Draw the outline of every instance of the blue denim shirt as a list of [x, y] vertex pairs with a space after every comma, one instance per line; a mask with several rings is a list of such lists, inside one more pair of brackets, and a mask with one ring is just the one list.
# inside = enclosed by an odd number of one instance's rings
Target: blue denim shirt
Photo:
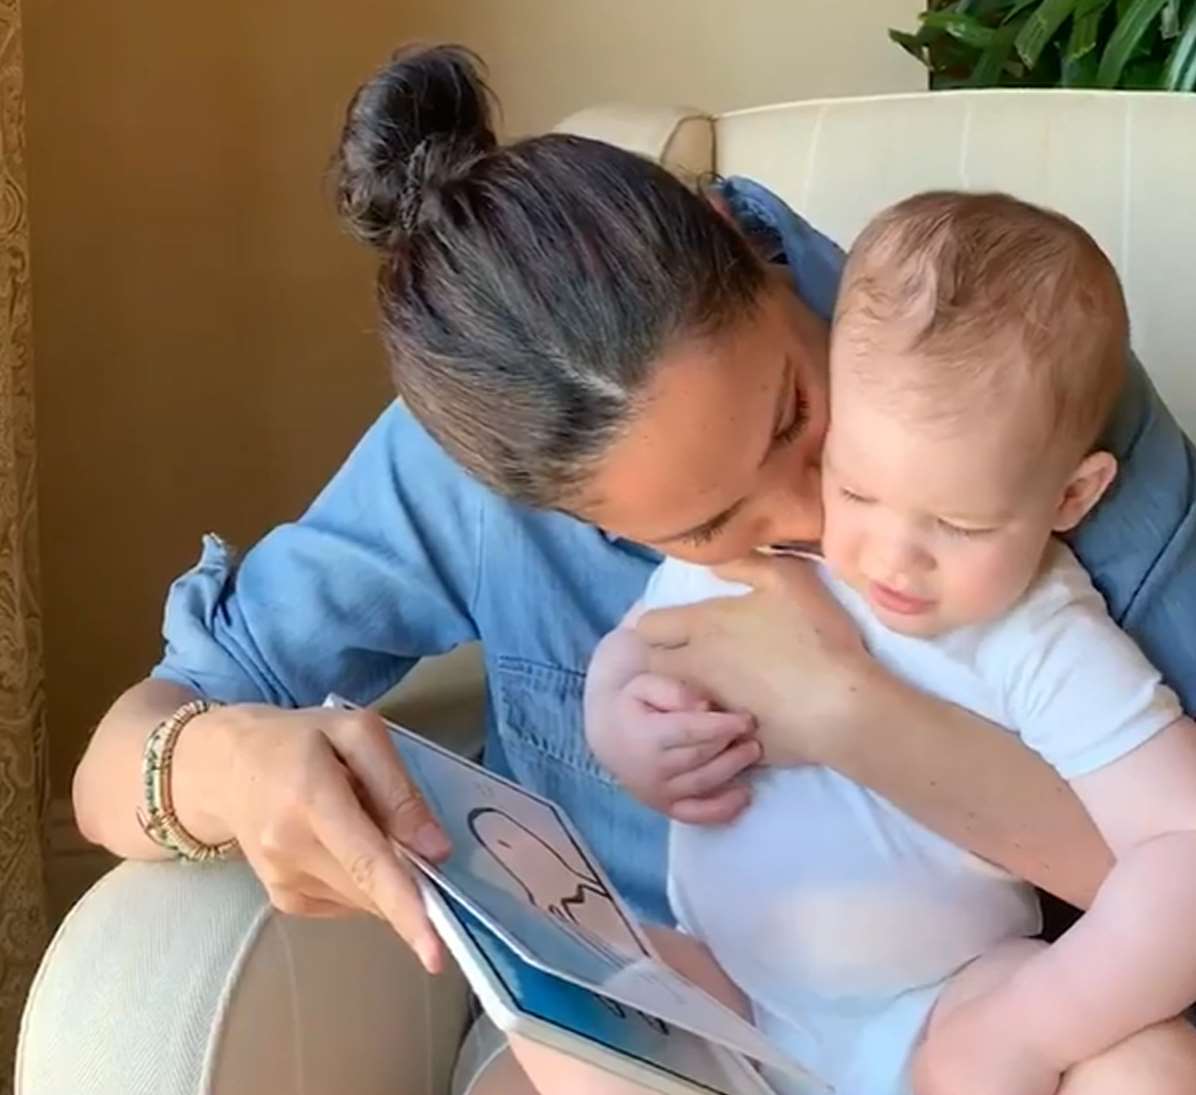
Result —
[[[208, 538], [199, 564], [173, 584], [164, 615], [165, 655], [153, 674], [223, 701], [262, 701], [285, 706], [316, 705], [333, 689], [364, 704], [384, 693], [420, 658], [480, 638], [488, 671], [487, 764], [563, 804], [633, 906], [647, 918], [670, 922], [664, 888], [666, 821], [623, 794], [596, 764], [585, 744], [582, 722], [582, 678], [593, 646], [639, 595], [657, 556], [558, 513], [535, 512], [503, 499], [463, 474], [399, 403], [386, 410], [300, 521], [275, 529], [239, 560], [217, 539]], [[1122, 462], [1118, 483], [1074, 538], [1074, 547], [1106, 597], [1116, 620], [1136, 638], [1193, 710], [1196, 706], [1196, 455], [1136, 363], [1108, 442]], [[763, 187], [748, 180], [729, 180], [724, 193], [741, 224], [770, 258], [787, 264], [799, 293], [819, 315], [830, 317], [844, 254]]]

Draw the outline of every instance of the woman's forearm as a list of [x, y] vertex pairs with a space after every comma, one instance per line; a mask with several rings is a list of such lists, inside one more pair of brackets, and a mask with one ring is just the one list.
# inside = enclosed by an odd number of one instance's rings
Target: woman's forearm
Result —
[[1111, 853], [1077, 796], [1049, 765], [1021, 744], [1016, 736], [959, 707], [924, 694], [877, 668], [874, 681], [857, 693], [849, 731], [822, 739], [823, 761], [846, 776], [874, 790], [934, 832], [1079, 907], [1087, 909], [1113, 864]]
[[[151, 679], [141, 682], [122, 695], [102, 719], [76, 771], [72, 791], [76, 822], [84, 837], [122, 857], [140, 859], [166, 858], [168, 854], [143, 833], [137, 816], [143, 802], [142, 759], [146, 738], [155, 726], [196, 695], [175, 684]], [[172, 786], [177, 814], [191, 833], [205, 842], [216, 843], [228, 836], [198, 803], [207, 802], [208, 787], [216, 782], [223, 742], [217, 735], [207, 733], [201, 715], [179, 736], [175, 756]]]

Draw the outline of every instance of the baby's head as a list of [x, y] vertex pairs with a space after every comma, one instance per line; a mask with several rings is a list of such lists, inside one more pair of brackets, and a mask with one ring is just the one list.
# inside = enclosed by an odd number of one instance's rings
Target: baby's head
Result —
[[831, 421], [824, 457], [825, 553], [834, 571], [865, 596], [882, 622], [897, 631], [926, 636], [996, 617], [1011, 607], [1033, 582], [1052, 534], [1073, 528], [1097, 502], [1116, 474], [1116, 460], [1097, 446], [1122, 386], [1128, 353], [1128, 317], [1118, 277], [1101, 249], [1083, 229], [1064, 217], [1003, 195], [941, 192], [918, 195], [883, 212], [864, 229], [847, 260], [833, 328], [830, 365]]

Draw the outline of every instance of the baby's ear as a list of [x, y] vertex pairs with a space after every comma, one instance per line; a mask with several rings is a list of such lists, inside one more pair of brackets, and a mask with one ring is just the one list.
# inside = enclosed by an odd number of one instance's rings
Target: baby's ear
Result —
[[1053, 527], [1055, 532], [1066, 532], [1077, 526], [1099, 501], [1113, 481], [1117, 472], [1117, 462], [1115, 457], [1107, 451], [1097, 451], [1084, 458], [1071, 474], [1060, 498]]

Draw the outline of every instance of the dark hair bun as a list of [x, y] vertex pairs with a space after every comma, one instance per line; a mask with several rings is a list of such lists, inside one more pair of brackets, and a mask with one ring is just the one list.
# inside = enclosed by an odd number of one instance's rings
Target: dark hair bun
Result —
[[355, 237], [386, 251], [407, 240], [421, 222], [428, 197], [466, 175], [475, 162], [496, 146], [491, 119], [491, 97], [481, 75], [479, 58], [462, 47], [444, 46], [404, 48], [394, 55], [389, 64], [358, 89], [349, 106], [335, 165], [338, 209]]

